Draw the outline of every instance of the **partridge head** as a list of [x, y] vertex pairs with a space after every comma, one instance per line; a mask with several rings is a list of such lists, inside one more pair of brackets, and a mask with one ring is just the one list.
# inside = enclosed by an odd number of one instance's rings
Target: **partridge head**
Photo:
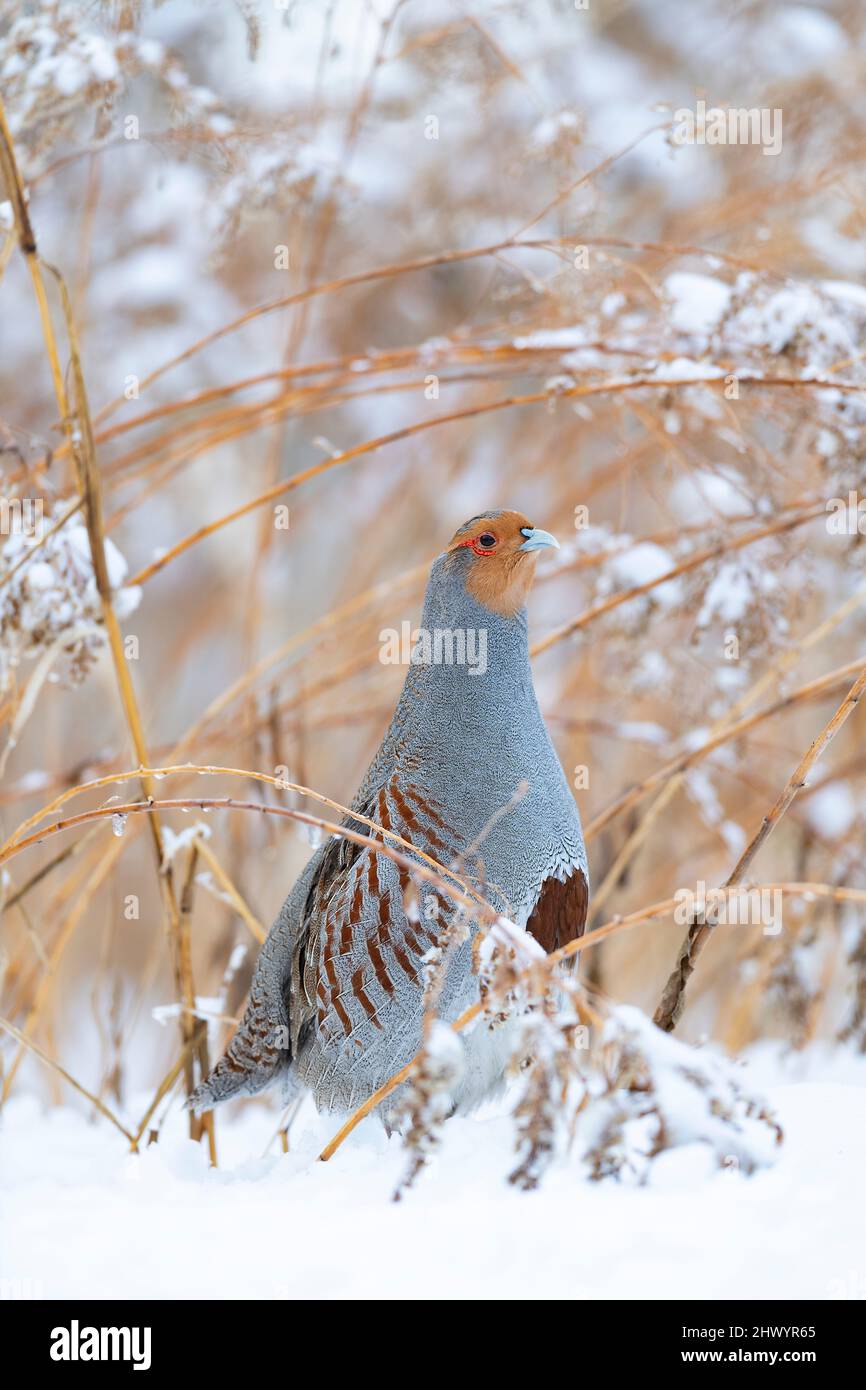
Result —
[[[539, 552], [558, 543], [516, 511], [490, 511], [461, 525], [431, 569], [416, 647], [392, 721], [350, 809], [402, 837], [420, 853], [455, 871], [550, 951], [579, 935], [585, 927], [589, 874], [578, 812], [536, 701], [529, 661], [526, 606]], [[445, 887], [416, 880], [418, 911], [410, 911], [412, 872], [372, 849], [333, 835], [312, 857], [286, 900], [265, 943], [255, 971], [246, 1013], [225, 1055], [192, 1097], [198, 1111], [238, 1094], [253, 1094], [280, 1077], [288, 1093], [306, 1086], [320, 1108], [346, 1110], [360, 1103], [418, 1052], [424, 1008], [424, 957], [446, 934], [457, 910]], [[468, 1060], [458, 1104], [469, 1108], [502, 1082], [504, 1061], [481, 1028], [467, 1040]], [[438, 1005], [441, 1016], [451, 1020], [479, 995], [472, 946], [477, 925], [453, 952]], [[369, 834], [367, 823], [348, 816], [346, 827]], [[467, 658], [483, 648], [484, 663]]]
[[481, 606], [507, 618], [513, 618], [524, 608], [534, 576], [538, 552], [549, 547], [558, 548], [558, 542], [549, 532], [533, 527], [518, 512], [502, 511], [471, 519], [457, 531], [446, 552], [452, 566], [462, 563], [466, 590]]

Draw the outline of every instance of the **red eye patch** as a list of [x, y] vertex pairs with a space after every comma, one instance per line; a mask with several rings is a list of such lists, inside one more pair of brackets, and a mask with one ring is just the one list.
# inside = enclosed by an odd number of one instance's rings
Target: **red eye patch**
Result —
[[459, 548], [470, 548], [475, 554], [480, 556], [489, 555], [495, 552], [498, 546], [498, 538], [491, 532], [482, 532], [479, 536], [468, 539], [460, 543]]

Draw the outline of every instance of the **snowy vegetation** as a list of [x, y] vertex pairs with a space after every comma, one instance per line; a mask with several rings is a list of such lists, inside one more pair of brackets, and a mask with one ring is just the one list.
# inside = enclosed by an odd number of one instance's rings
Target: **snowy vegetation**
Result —
[[[707, 1297], [743, 1277], [748, 1227], [723, 1215], [766, 1195], [768, 1240], [823, 1163], [828, 1221], [804, 1221], [805, 1263], [832, 1227], [822, 1258], [785, 1292], [842, 1297], [862, 1231], [842, 1229], [861, 1124], [866, 1023], [866, 778], [861, 691], [866, 683], [866, 263], [862, 219], [866, 23], [856, 4], [707, 7], [660, 3], [385, 0], [78, 3], [0, 0], [0, 283], [4, 329], [0, 346], [0, 1041], [3, 1131], [18, 1185], [10, 1273], [83, 1294], [112, 1288], [108, 1247], [78, 1283], [34, 1217], [58, 1181], [127, 1211], [124, 1183], [141, 1184], [157, 1227], [213, 1166], [218, 1172], [193, 1198], [199, 1247], [224, 1201], [249, 1225], [285, 1192], [314, 1191], [311, 1230], [339, 1188], [357, 1234], [397, 1194], [388, 1247], [405, 1262], [409, 1232], [452, 1232], [495, 1182], [484, 1265], [499, 1292], [557, 1241], [557, 1211], [583, 1230], [630, 1224], [655, 1244], [665, 1293], [695, 1293], [702, 1251], [677, 1229], [678, 1200], [735, 1259], [720, 1258]], [[390, 1140], [367, 1118], [316, 1168], [338, 1124], [265, 1098], [198, 1121], [182, 1105], [241, 1015], [258, 944], [308, 855], [355, 789], [387, 722], [405, 671], [379, 659], [379, 632], [417, 622], [428, 563], [464, 518], [498, 505], [518, 507], [563, 542], [540, 568], [529, 617], [538, 698], [584, 819], [594, 891], [579, 968], [559, 974], [511, 922], [496, 921], [476, 950], [480, 1007], [457, 1033], [436, 1017], [438, 958], [431, 957], [425, 1046], [398, 1097]], [[449, 1118], [471, 1029], [499, 1030], [513, 1069], [508, 1093], [477, 1118]], [[676, 114], [697, 104], [781, 114], [781, 146], [679, 140]], [[571, 1293], [637, 1292], [619, 1244], [595, 1285], [572, 1261], [548, 1263]], [[777, 894], [778, 916], [722, 917], [710, 891]], [[838, 1165], [805, 1119], [813, 1109], [845, 1148]], [[447, 1276], [444, 1258], [409, 1275], [415, 1293]], [[248, 1293], [294, 1296], [269, 1270]]]

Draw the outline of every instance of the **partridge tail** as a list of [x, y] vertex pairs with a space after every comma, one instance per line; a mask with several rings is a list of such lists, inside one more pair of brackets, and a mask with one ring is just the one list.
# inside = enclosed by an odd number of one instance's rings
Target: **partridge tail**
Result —
[[256, 1094], [285, 1074], [290, 1063], [289, 1020], [286, 999], [292, 952], [292, 937], [285, 908], [275, 923], [261, 951], [252, 982], [246, 1012], [225, 1053], [205, 1080], [195, 1090], [187, 1104], [198, 1115], [235, 1096]]

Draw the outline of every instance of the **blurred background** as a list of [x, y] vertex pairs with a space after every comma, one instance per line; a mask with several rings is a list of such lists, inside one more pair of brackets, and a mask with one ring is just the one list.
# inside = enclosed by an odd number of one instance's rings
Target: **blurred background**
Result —
[[[278, 775], [347, 803], [383, 735], [405, 671], [380, 661], [380, 631], [418, 620], [428, 564], [468, 516], [513, 506], [559, 537], [563, 548], [541, 566], [530, 609], [536, 690], [587, 828], [597, 924], [703, 883], [722, 883], [865, 660], [862, 594], [866, 500], [864, 145], [866, 138], [866, 16], [858, 4], [537, 3], [313, 0], [78, 4], [0, 0], [0, 88], [40, 255], [67, 283], [93, 422], [113, 585], [150, 765], [215, 765]], [[85, 822], [3, 863], [2, 1017], [114, 1107], [156, 1087], [176, 1061], [178, 973], [145, 816]], [[67, 789], [137, 765], [98, 611], [80, 512], [17, 569], [29, 541], [0, 537], [0, 812], [3, 838]], [[866, 1040], [866, 919], [862, 905], [790, 895], [779, 935], [738, 927], [712, 941], [695, 974], [680, 1031], [739, 1049], [758, 1038]], [[195, 810], [161, 815], [177, 893], [186, 888], [196, 1011], [210, 1019], [212, 1051], [241, 1010], [257, 948], [317, 834], [286, 819]], [[9, 188], [0, 209], [0, 439], [5, 499], [41, 499], [49, 527], [76, 501], [32, 279], [18, 247]], [[755, 861], [753, 879], [864, 888], [863, 714], [855, 712]], [[586, 956], [584, 970], [601, 993], [654, 1009], [684, 931], [669, 917], [622, 934]], [[319, 811], [315, 804], [252, 779], [176, 774], [155, 784], [158, 797], [230, 796]], [[11, 1035], [3, 1041], [4, 1087], [60, 1095], [58, 1078]], [[78, 793], [47, 819], [140, 796], [135, 780]], [[713, 108], [758, 112], [742, 128], [769, 138], [718, 142]], [[45, 279], [65, 371], [69, 355], [56, 282]], [[683, 111], [695, 113], [694, 139], [682, 142]]]

